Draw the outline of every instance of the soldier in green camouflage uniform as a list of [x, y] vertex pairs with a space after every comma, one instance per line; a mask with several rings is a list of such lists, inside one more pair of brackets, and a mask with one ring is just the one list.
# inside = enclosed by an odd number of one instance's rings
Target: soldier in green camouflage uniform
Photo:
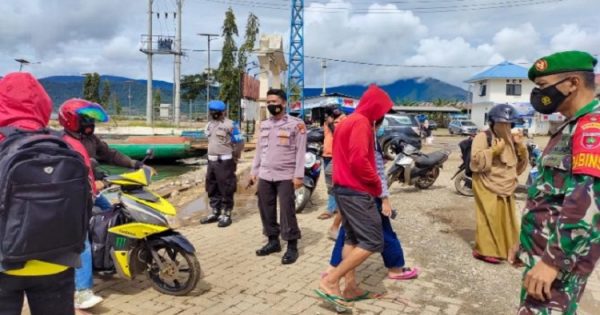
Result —
[[595, 58], [585, 52], [572, 51], [558, 53], [538, 60], [529, 71], [529, 78], [539, 86], [532, 92], [531, 99], [532, 106], [544, 115], [560, 111], [566, 118], [565, 123], [553, 134], [538, 163], [540, 170], [538, 178], [530, 188], [521, 227], [520, 242], [509, 259], [513, 264], [525, 266], [521, 303], [518, 314], [576, 314], [579, 300], [583, 293], [587, 280], [600, 256], [600, 181], [600, 104], [595, 98], [594, 67], [597, 62]]

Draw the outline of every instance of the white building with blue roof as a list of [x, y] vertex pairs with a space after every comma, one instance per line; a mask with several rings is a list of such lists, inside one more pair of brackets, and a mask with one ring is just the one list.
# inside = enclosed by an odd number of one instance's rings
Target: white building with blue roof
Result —
[[536, 115], [530, 104], [530, 96], [535, 84], [528, 79], [528, 69], [524, 67], [505, 61], [478, 74], [465, 81], [469, 86], [472, 97], [471, 119], [478, 127], [482, 128], [487, 125], [487, 114], [491, 108], [497, 104], [510, 104], [516, 107], [526, 121], [526, 127], [530, 133], [546, 133], [549, 127], [549, 122], [554, 118], [546, 115], [542, 116]]

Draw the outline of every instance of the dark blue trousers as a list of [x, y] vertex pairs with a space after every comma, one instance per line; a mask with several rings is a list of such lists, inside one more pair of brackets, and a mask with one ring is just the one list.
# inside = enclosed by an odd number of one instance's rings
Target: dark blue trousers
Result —
[[[384, 248], [382, 254], [384, 264], [386, 268], [399, 268], [404, 267], [405, 263], [403, 251], [399, 240], [391, 225], [390, 219], [382, 214], [381, 214], [384, 237]], [[342, 224], [331, 255], [330, 265], [336, 267], [342, 262], [342, 253], [345, 240], [345, 230]], [[380, 199], [376, 199], [378, 209], [381, 213], [382, 205]]]

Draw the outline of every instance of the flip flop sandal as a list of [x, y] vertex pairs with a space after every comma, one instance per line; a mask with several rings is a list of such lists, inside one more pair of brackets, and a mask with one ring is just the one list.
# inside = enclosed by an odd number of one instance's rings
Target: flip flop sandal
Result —
[[395, 280], [409, 280], [417, 278], [420, 272], [420, 269], [416, 267], [412, 267], [414, 268], [406, 268], [401, 274], [392, 276], [388, 276], [388, 279]]
[[355, 302], [372, 299], [381, 299], [385, 294], [376, 293], [368, 291], [365, 291], [364, 293], [360, 295], [353, 298], [346, 299], [346, 301], [351, 302]]
[[479, 260], [483, 261], [487, 263], [494, 264], [499, 264], [503, 261], [497, 258], [482, 255], [475, 251], [472, 252], [473, 257]]
[[338, 313], [343, 313], [348, 311], [351, 310], [351, 306], [344, 303], [339, 303], [342, 302], [346, 302], [346, 300], [342, 297], [328, 294], [319, 289], [314, 290], [314, 291], [317, 295], [320, 298], [329, 305], [333, 306]]
[[317, 217], [318, 219], [323, 220], [329, 219], [333, 217], [333, 215], [329, 213], [323, 213]]

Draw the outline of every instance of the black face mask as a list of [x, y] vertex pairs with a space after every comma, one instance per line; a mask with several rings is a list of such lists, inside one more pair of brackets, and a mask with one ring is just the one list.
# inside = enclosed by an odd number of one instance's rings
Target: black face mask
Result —
[[538, 88], [534, 88], [531, 93], [530, 102], [534, 109], [538, 112], [542, 114], [551, 114], [556, 112], [561, 104], [569, 97], [571, 93], [565, 95], [557, 89], [557, 85], [570, 79], [571, 78], [566, 78], [554, 84], [543, 89]]
[[283, 106], [281, 105], [267, 105], [267, 108], [270, 114], [274, 116], [275, 116], [283, 112]]
[[81, 134], [88, 135], [88, 136], [94, 134], [95, 128], [95, 123], [91, 122], [93, 123], [82, 123], [81, 122], [79, 131]]
[[222, 117], [222, 113], [220, 112], [211, 112], [211, 114], [210, 112], [211, 116], [214, 120], [218, 120]]

